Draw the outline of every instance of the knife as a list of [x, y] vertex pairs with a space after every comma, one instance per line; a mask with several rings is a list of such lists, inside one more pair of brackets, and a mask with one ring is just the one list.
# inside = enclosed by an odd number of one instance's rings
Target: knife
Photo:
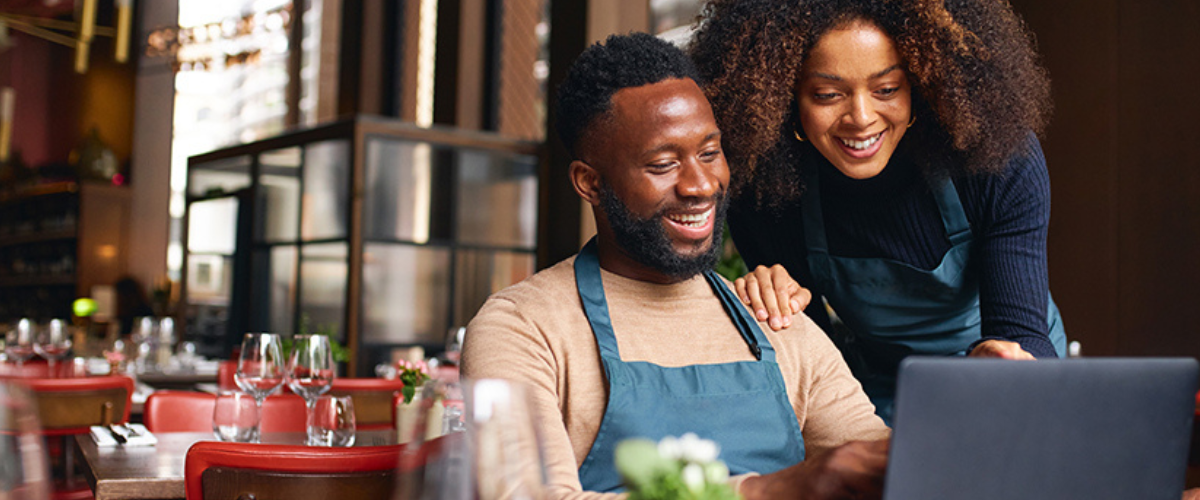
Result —
[[112, 437], [116, 440], [118, 444], [126, 444], [128, 440], [127, 440], [126, 436], [116, 431], [115, 427], [111, 424], [105, 426], [108, 431]]

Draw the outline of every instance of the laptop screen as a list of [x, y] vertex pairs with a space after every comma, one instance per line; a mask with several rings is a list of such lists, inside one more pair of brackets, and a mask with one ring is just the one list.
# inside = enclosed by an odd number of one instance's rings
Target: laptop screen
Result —
[[972, 500], [1155, 499], [1178, 500], [1182, 492], [1197, 389], [1198, 363], [1192, 358], [1088, 358], [1029, 362], [987, 359], [911, 357], [902, 363], [898, 380], [894, 424], [884, 496], [885, 500], [968, 499]]

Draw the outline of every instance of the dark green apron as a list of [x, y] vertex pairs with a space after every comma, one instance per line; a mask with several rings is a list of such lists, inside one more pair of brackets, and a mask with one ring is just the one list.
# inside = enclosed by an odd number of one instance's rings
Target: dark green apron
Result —
[[[933, 270], [925, 270], [891, 259], [838, 257], [829, 254], [820, 199], [819, 175], [806, 175], [807, 184], [802, 210], [809, 266], [814, 278], [812, 289], [825, 297], [850, 333], [834, 337], [851, 369], [876, 407], [876, 413], [890, 425], [897, 372], [900, 360], [909, 355], [965, 355], [967, 347], [982, 337], [978, 278], [967, 266], [973, 236], [961, 201], [951, 180], [945, 179], [935, 186], [933, 192], [951, 247], [939, 265]], [[1049, 337], [1058, 355], [1065, 356], [1066, 338], [1058, 310], [1051, 297], [1048, 302]]]

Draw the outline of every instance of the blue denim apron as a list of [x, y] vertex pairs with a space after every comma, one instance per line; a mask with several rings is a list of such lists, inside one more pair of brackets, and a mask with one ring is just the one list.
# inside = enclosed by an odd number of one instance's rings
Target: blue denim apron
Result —
[[577, 287], [598, 345], [609, 388], [606, 410], [594, 443], [578, 472], [584, 491], [619, 492], [625, 489], [614, 465], [614, 449], [623, 439], [636, 438], [659, 439], [691, 432], [715, 442], [720, 446], [720, 457], [734, 475], [750, 472], [771, 473], [804, 460], [803, 438], [770, 342], [733, 293], [713, 271], [706, 272], [705, 277], [757, 360], [718, 364], [665, 367], [646, 362], [625, 362], [621, 360], [603, 288], [594, 238], [580, 252], [574, 263]]
[[[835, 339], [853, 372], [876, 407], [876, 413], [890, 425], [898, 364], [907, 355], [965, 355], [967, 347], [982, 336], [978, 276], [967, 267], [973, 237], [961, 201], [951, 180], [947, 178], [934, 187], [933, 192], [951, 247], [937, 267], [932, 270], [923, 270], [899, 261], [880, 258], [852, 258], [829, 255], [820, 199], [819, 176], [811, 172], [806, 176], [807, 186], [802, 205], [808, 264], [814, 278], [813, 289], [825, 297], [850, 332]], [[1066, 338], [1058, 310], [1051, 297], [1048, 302], [1049, 337], [1059, 357], [1065, 356]]]

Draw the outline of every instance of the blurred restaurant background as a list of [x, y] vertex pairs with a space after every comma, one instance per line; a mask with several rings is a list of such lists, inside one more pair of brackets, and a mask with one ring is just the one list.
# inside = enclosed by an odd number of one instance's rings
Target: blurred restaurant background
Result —
[[[567, 184], [568, 156], [550, 131], [554, 87], [580, 50], [614, 32], [649, 31], [683, 41], [702, 6], [693, 0], [0, 0], [0, 323], [86, 315], [90, 338], [103, 339], [120, 314], [117, 282], [127, 277], [140, 284], [154, 315], [175, 317], [178, 333], [206, 357], [226, 358], [245, 332], [329, 333], [352, 352], [347, 373], [362, 376], [411, 345], [437, 355], [451, 330], [467, 323], [488, 295], [572, 254], [592, 232], [590, 214]], [[1200, 15], [1198, 2], [1113, 0], [1012, 0], [1034, 33], [1053, 82], [1055, 113], [1043, 142], [1053, 188], [1049, 250], [1051, 286], [1072, 340], [1081, 341], [1084, 355], [1200, 355], [1196, 283], [1200, 283], [1200, 157], [1188, 137], [1199, 113], [1200, 33], [1189, 24]], [[96, 311], [73, 309], [76, 298], [94, 299]]]

